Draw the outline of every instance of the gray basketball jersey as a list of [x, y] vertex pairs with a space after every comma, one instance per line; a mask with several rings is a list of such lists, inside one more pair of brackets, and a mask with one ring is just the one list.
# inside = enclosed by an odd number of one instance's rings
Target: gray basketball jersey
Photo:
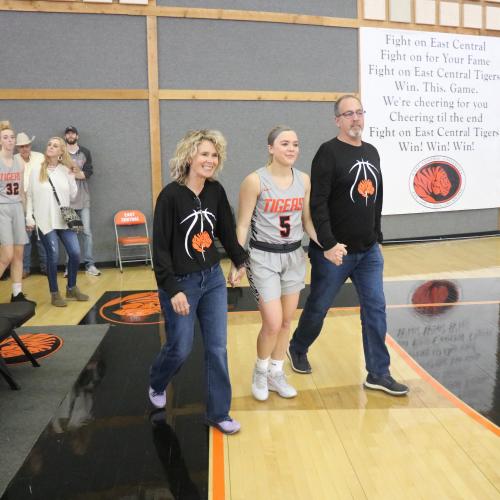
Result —
[[8, 204], [17, 203], [22, 201], [22, 172], [21, 174], [22, 167], [18, 159], [14, 158], [13, 161], [12, 168], [5, 165], [1, 157], [0, 158], [0, 204]]
[[286, 189], [281, 189], [275, 184], [269, 171], [264, 167], [256, 171], [260, 181], [260, 191], [251, 221], [251, 239], [258, 241], [276, 244], [290, 243], [302, 240], [303, 234], [302, 215], [305, 193], [305, 188], [300, 173], [297, 169], [292, 168], [293, 176], [293, 183]]

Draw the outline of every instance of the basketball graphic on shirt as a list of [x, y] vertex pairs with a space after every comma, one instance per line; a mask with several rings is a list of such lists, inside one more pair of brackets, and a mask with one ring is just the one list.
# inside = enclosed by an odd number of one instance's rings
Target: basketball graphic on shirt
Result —
[[360, 195], [362, 200], [364, 200], [366, 206], [370, 197], [374, 197], [370, 201], [374, 204], [378, 196], [379, 178], [379, 170], [371, 163], [362, 159], [354, 163], [354, 164], [349, 170], [350, 174], [354, 175], [354, 179], [350, 189], [350, 197], [352, 202], [356, 203], [357, 199], [356, 192]]
[[367, 198], [375, 193], [375, 189], [371, 180], [372, 179], [364, 179], [359, 182], [358, 187], [358, 191], [363, 197]]
[[195, 250], [202, 253], [212, 245], [213, 241], [208, 232], [204, 231], [194, 235], [192, 239], [192, 245]]

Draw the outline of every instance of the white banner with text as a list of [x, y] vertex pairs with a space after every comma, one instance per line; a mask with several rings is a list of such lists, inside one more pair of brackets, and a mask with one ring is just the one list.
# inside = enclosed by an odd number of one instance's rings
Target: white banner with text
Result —
[[500, 207], [500, 38], [454, 34], [371, 28], [360, 28], [360, 74], [361, 96], [364, 107], [367, 111], [363, 139], [379, 149], [384, 180], [384, 214], [397, 214]]

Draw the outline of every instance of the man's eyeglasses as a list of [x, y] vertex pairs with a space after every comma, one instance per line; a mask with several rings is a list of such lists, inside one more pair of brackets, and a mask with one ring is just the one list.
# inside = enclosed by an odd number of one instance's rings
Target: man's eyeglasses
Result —
[[360, 110], [353, 111], [349, 111], [342, 113], [336, 116], [338, 117], [342, 116], [349, 119], [354, 117], [355, 114], [358, 118], [359, 118], [363, 117], [366, 112], [365, 110], [359, 109]]

